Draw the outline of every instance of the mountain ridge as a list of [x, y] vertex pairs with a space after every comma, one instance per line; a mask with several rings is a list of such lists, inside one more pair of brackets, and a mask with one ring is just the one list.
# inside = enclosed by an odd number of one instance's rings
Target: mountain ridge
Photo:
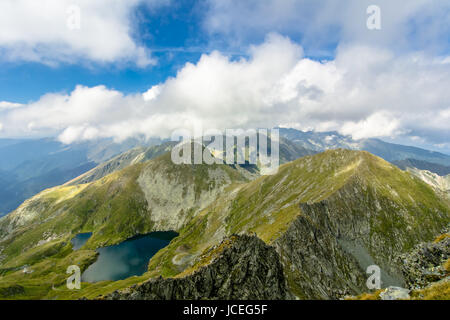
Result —
[[[381, 267], [384, 274], [401, 282], [398, 269], [391, 257], [403, 253], [419, 241], [431, 239], [449, 219], [449, 201], [441, 198], [425, 183], [385, 161], [366, 152], [339, 149], [301, 158], [281, 166], [276, 175], [260, 177], [249, 181], [234, 168], [224, 165], [173, 165], [169, 153], [149, 161], [132, 165], [86, 185], [64, 186], [51, 192], [45, 198], [30, 199], [31, 208], [38, 208], [45, 213], [32, 228], [22, 226], [5, 236], [5, 226], [11, 226], [11, 220], [0, 219], [0, 255], [6, 256], [0, 268], [16, 268], [26, 264], [45, 264], [52, 260], [77, 259], [81, 265], [89, 264], [97, 247], [122, 241], [137, 233], [171, 229], [180, 234], [150, 260], [148, 271], [144, 276], [117, 282], [85, 284], [87, 290], [77, 293], [92, 298], [150, 279], [161, 276], [165, 278], [184, 277], [196, 272], [198, 263], [203, 253], [233, 234], [241, 235], [253, 234], [269, 245], [273, 246], [281, 258], [290, 293], [300, 298], [329, 299], [364, 292], [365, 272], [361, 257], [369, 258]], [[68, 240], [76, 232], [95, 232], [77, 258], [69, 250]], [[20, 277], [12, 271], [7, 271], [6, 279]], [[54, 297], [55, 293], [44, 291], [40, 296]], [[72, 294], [59, 287], [59, 294]], [[179, 183], [184, 183], [189, 189], [179, 188]], [[223, 175], [230, 177], [224, 185]], [[66, 230], [62, 237], [58, 231]], [[166, 190], [171, 184], [175, 189]], [[165, 199], [169, 195], [179, 195]]]
[[[274, 219], [279, 221], [285, 221], [282, 225], [275, 224], [272, 222], [259, 223], [254, 221], [254, 215], [251, 214], [251, 211], [246, 210], [246, 216], [251, 215], [253, 224], [250, 225], [241, 219], [240, 218], [234, 219], [227, 215], [224, 217], [220, 217], [220, 207], [213, 208], [209, 208], [210, 214], [205, 213], [196, 217], [197, 221], [193, 221], [192, 226], [187, 228], [185, 237], [190, 240], [192, 236], [199, 237], [203, 237], [199, 242], [202, 244], [197, 248], [184, 252], [177, 252], [176, 248], [184, 245], [186, 243], [181, 239], [184, 232], [180, 231], [180, 238], [174, 240], [171, 244], [156, 255], [150, 262], [149, 270], [154, 268], [162, 263], [163, 267], [166, 271], [162, 273], [165, 276], [170, 277], [177, 274], [177, 268], [183, 269], [183, 267], [173, 265], [172, 261], [184, 261], [181, 263], [186, 263], [186, 257], [189, 257], [195, 260], [195, 254], [191, 251], [200, 252], [205, 249], [210, 245], [210, 241], [216, 237], [219, 239], [222, 236], [226, 235], [221, 227], [220, 227], [224, 222], [229, 225], [228, 230], [229, 233], [238, 233], [242, 232], [251, 233], [255, 232], [261, 239], [270, 244], [272, 243], [283, 234], [286, 234], [286, 223], [286, 218], [292, 222], [300, 218], [301, 220], [301, 211], [296, 209], [298, 201], [294, 201], [295, 203], [288, 208], [284, 202], [278, 206], [281, 210], [282, 216], [275, 216]], [[427, 225], [436, 225], [428, 230], [426, 234], [422, 234], [421, 237], [433, 237], [433, 232], [438, 232], [444, 220], [448, 220], [448, 204], [441, 200], [441, 215], [440, 222], [428, 220]], [[341, 254], [347, 261], [347, 266], [351, 265], [354, 269], [359, 270], [360, 281], [365, 274], [365, 270], [360, 269], [358, 262], [354, 257], [349, 257], [341, 247]], [[340, 289], [336, 289], [336, 292], [332, 293], [333, 292], [326, 293], [326, 291], [322, 292], [322, 295], [311, 292], [302, 297], [310, 298], [313, 297], [317, 298], [321, 297], [324, 298], [336, 297], [340, 294], [345, 294], [345, 292], [339, 292]], [[387, 252], [396, 251], [401, 251], [405, 250], [414, 243], [415, 239], [410, 237], [400, 236], [402, 234], [398, 234], [400, 239], [404, 238], [402, 247], [392, 248]], [[385, 166], [386, 166], [393, 170], [408, 181], [411, 181], [407, 173], [404, 173], [390, 164], [383, 162]], [[432, 195], [434, 193], [423, 183], [416, 180], [415, 184], [427, 191], [428, 194]], [[258, 180], [273, 179], [275, 177], [262, 177], [249, 183], [251, 184], [257, 184]], [[340, 247], [333, 238], [332, 236], [327, 235], [328, 243], [335, 241], [335, 248]], [[310, 225], [303, 233], [309, 234], [310, 230], [314, 230], [314, 225]], [[306, 286], [300, 289], [299, 296], [303, 296], [301, 292], [308, 292]], [[293, 241], [282, 241], [276, 246], [283, 247], [283, 244], [290, 243]], [[201, 231], [203, 225], [209, 225], [210, 227], [208, 231]], [[248, 197], [244, 197], [246, 203], [252, 204], [254, 202]], [[405, 228], [410, 225], [407, 222], [403, 228], [403, 234], [407, 234], [408, 232]], [[317, 279], [311, 282], [310, 281], [312, 287], [317, 287]], [[236, 193], [242, 192], [242, 189], [248, 188], [248, 184], [241, 187]], [[328, 268], [332, 273], [337, 269], [335, 264], [334, 266]], [[381, 216], [378, 224], [381, 224], [380, 228], [383, 226], [383, 216]], [[419, 222], [415, 224], [416, 231], [422, 226]], [[315, 200], [320, 200], [321, 193], [319, 193], [315, 196]], [[235, 197], [229, 202], [236, 203], [238, 198], [239, 197]], [[295, 248], [304, 248], [305, 244], [300, 244]], [[293, 239], [300, 239], [305, 238], [305, 234], [302, 237], [298, 236]], [[267, 199], [267, 195], [261, 195], [261, 199]], [[216, 231], [211, 230], [212, 225], [216, 226]], [[406, 195], [406, 199], [412, 203], [412, 200]], [[265, 217], [261, 215], [260, 221], [264, 221]], [[383, 233], [384, 231], [381, 228], [376, 232]], [[365, 281], [361, 281], [361, 286], [365, 285]], [[385, 246], [388, 247], [392, 244], [386, 243]], [[314, 273], [314, 268], [308, 272]], [[387, 195], [391, 195], [391, 191], [388, 191]], [[192, 249], [192, 242], [185, 242], [190, 244]], [[325, 231], [330, 229], [324, 226]], [[350, 289], [351, 287], [347, 281], [347, 285]], [[304, 159], [300, 159], [297, 161], [305, 161]], [[284, 168], [280, 168], [281, 174]], [[268, 230], [267, 224], [271, 226]], [[324, 255], [324, 257], [328, 257], [330, 255]], [[238, 225], [244, 226], [244, 229]], [[366, 208], [366, 204], [364, 204], [364, 208]], [[416, 209], [420, 211], [420, 207]], [[420, 217], [419, 213], [416, 217]], [[274, 226], [276, 230], [272, 230]], [[379, 262], [383, 262], [381, 258]], [[298, 268], [298, 270], [302, 270], [302, 268]], [[288, 164], [287, 167], [293, 164]], [[300, 282], [305, 284], [305, 281]], [[263, 215], [265, 210], [262, 211]], [[283, 256], [287, 255], [279, 254]], [[314, 237], [312, 241], [314, 242]]]
[[[0, 139], [0, 151], [3, 157], [0, 163], [0, 185], [2, 192], [0, 196], [0, 216], [4, 215], [15, 209], [24, 201], [30, 197], [47, 188], [66, 183], [78, 183], [89, 182], [113, 171], [124, 167], [130, 163], [125, 158], [134, 152], [139, 155], [138, 151], [153, 145], [168, 145], [163, 139], [152, 139], [145, 141], [138, 139], [132, 139], [117, 144], [109, 139], [64, 145], [53, 139], [47, 138], [42, 140], [10, 139]], [[292, 161], [301, 156], [336, 148], [343, 148], [368, 151], [398, 165], [404, 169], [406, 158], [410, 167], [413, 161], [419, 169], [427, 169], [442, 175], [441, 171], [447, 172], [450, 165], [450, 156], [418, 148], [392, 144], [376, 139], [354, 140], [348, 136], [343, 136], [336, 132], [304, 132], [293, 129], [280, 128], [280, 159], [281, 163]], [[162, 153], [157, 152], [152, 157], [144, 153], [142, 162]], [[114, 164], [114, 156], [119, 163]]]
[[371, 138], [356, 140], [349, 136], [342, 135], [335, 131], [327, 132], [305, 132], [290, 128], [279, 128], [281, 136], [299, 144], [304, 147], [316, 151], [324, 151], [328, 149], [345, 148], [345, 149], [367, 151], [390, 162], [399, 161], [407, 159], [412, 159], [426, 161], [446, 166], [450, 166], [450, 155], [445, 154], [416, 147], [390, 143], [384, 141], [376, 138]]

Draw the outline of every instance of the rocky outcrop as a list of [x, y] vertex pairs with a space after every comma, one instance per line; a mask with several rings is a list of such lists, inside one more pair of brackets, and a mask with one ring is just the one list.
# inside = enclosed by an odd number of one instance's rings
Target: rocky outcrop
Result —
[[383, 196], [355, 176], [352, 181], [325, 200], [315, 203], [303, 203], [299, 204], [302, 214], [290, 226], [287, 230], [274, 244], [282, 259], [289, 285], [293, 293], [301, 298], [314, 299], [337, 299], [349, 294], [354, 295], [367, 290], [366, 281], [369, 276], [366, 271], [369, 266], [375, 265], [381, 268], [381, 283], [383, 288], [390, 286], [401, 287], [405, 285], [401, 268], [396, 259], [412, 243], [417, 243], [420, 237], [426, 238], [438, 232], [439, 223], [435, 225], [433, 230], [430, 223], [428, 229], [419, 232], [420, 226], [414, 222], [416, 212], [411, 209], [402, 208], [399, 204]]
[[450, 238], [447, 233], [442, 241], [423, 243], [418, 245], [410, 252], [399, 257], [399, 261], [402, 265], [402, 271], [408, 287], [412, 289], [422, 288], [428, 285], [429, 283], [438, 281], [450, 275], [448, 270], [445, 269], [444, 265], [450, 258]]
[[328, 230], [322, 228], [306, 217], [300, 217], [293, 222], [285, 234], [275, 242], [275, 244], [284, 264], [286, 276], [291, 289], [302, 299], [335, 299], [347, 294], [359, 292], [364, 289], [365, 281], [364, 272], [359, 266], [356, 260], [344, 251], [338, 242], [337, 238]]
[[[360, 295], [355, 299], [370, 300], [406, 300], [410, 299], [421, 300], [448, 300], [450, 297], [450, 235], [448, 232], [449, 228], [447, 227], [442, 235], [432, 242], [424, 242], [417, 245], [410, 251], [397, 257], [397, 263], [400, 267], [405, 281], [405, 288], [393, 286], [390, 286], [382, 291], [377, 291]], [[352, 299], [355, 297], [346, 297]]]
[[211, 258], [212, 262], [206, 264], [187, 276], [178, 278], [158, 279], [153, 279], [121, 291], [115, 291], [104, 298], [114, 300], [153, 300], [158, 299], [168, 300], [177, 299], [181, 300], [194, 299], [241, 299], [245, 300], [264, 299], [272, 300], [279, 299], [293, 299], [287, 288], [279, 256], [273, 247], [269, 246], [255, 236], [232, 236], [210, 250], [198, 263], [203, 264]]
[[380, 293], [380, 296], [381, 300], [400, 300], [409, 299], [410, 297], [409, 292], [410, 294], [410, 290], [404, 288], [391, 286]]
[[[212, 166], [204, 165], [200, 166], [176, 165], [172, 164], [170, 158], [167, 154], [165, 161], [159, 161], [149, 162], [141, 171], [137, 181], [145, 197], [147, 204], [147, 210], [149, 211], [155, 230], [179, 230], [187, 223], [194, 213], [210, 205], [223, 191], [228, 186], [232, 183], [234, 179], [232, 175], [238, 172], [223, 165], [219, 166]], [[191, 176], [186, 174], [188, 170], [193, 172]]]
[[427, 170], [420, 170], [416, 168], [407, 168], [407, 171], [416, 177], [420, 179], [432, 187], [438, 192], [446, 196], [450, 199], [450, 174], [445, 176], [441, 176], [435, 173], [431, 172]]
[[66, 183], [66, 185], [73, 185], [89, 183], [100, 179], [112, 173], [120, 170], [126, 167], [137, 163], [141, 163], [159, 156], [171, 150], [175, 143], [171, 142], [167, 142], [160, 145], [148, 147], [137, 147], [121, 154], [101, 164], [80, 176]]

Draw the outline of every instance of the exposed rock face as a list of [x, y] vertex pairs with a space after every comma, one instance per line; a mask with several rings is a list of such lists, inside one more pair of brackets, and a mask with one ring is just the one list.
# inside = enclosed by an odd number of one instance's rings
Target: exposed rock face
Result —
[[356, 178], [327, 199], [316, 203], [301, 203], [300, 207], [303, 214], [293, 222], [283, 236], [278, 239], [274, 243], [282, 259], [289, 285], [293, 292], [301, 298], [316, 299], [335, 299], [347, 294], [357, 294], [366, 290], [366, 281], [369, 276], [366, 272], [367, 266], [376, 265], [380, 267], [382, 287], [393, 286], [405, 286], [401, 266], [396, 261], [396, 257], [405, 252], [410, 244], [416, 242], [419, 233], [423, 238], [428, 231], [437, 234], [439, 225], [434, 226], [420, 232], [420, 225], [414, 222], [413, 210], [404, 208], [384, 197], [378, 195], [376, 190]]
[[366, 300], [370, 297], [370, 300], [404, 300], [408, 299], [429, 300], [448, 300], [450, 296], [450, 235], [448, 232], [449, 228], [447, 226], [445, 233], [440, 236], [432, 242], [426, 242], [416, 245], [412, 250], [397, 257], [397, 263], [400, 267], [406, 282], [405, 288], [390, 286], [386, 289], [380, 292], [375, 292], [371, 294], [364, 294], [357, 297]]
[[438, 174], [431, 172], [427, 170], [421, 170], [414, 168], [407, 168], [408, 173], [409, 172], [429, 185], [433, 187], [436, 191], [441, 192], [445, 195], [450, 199], [450, 174], [443, 176], [439, 176]]
[[171, 142], [167, 142], [160, 145], [148, 147], [137, 147], [121, 154], [101, 164], [82, 175], [66, 183], [68, 185], [84, 184], [99, 180], [109, 174], [117, 171], [134, 164], [143, 162], [157, 157], [171, 150], [175, 143]]
[[439, 281], [449, 275], [448, 270], [445, 270], [443, 266], [446, 261], [450, 258], [450, 237], [447, 237], [436, 243], [431, 242], [418, 245], [410, 252], [401, 256], [398, 263], [402, 263], [402, 271], [406, 280], [407, 284], [409, 288], [423, 288], [431, 282]]
[[335, 299], [343, 295], [364, 290], [365, 279], [363, 270], [358, 265], [357, 261], [345, 252], [339, 244], [336, 237], [327, 230], [322, 230], [320, 226], [315, 225], [312, 221], [304, 217], [300, 217], [294, 222], [293, 222], [287, 232], [278, 240], [275, 243], [277, 250], [282, 258], [289, 284], [296, 294], [300, 294], [299, 298], [305, 299]]
[[403, 288], [391, 286], [387, 288], [387, 289], [380, 293], [380, 296], [381, 300], [394, 300], [409, 299], [410, 297], [409, 292], [410, 294], [410, 290]]
[[197, 211], [204, 208], [213, 202], [222, 193], [224, 188], [233, 182], [229, 172], [224, 170], [224, 167], [204, 168], [202, 183], [207, 184], [207, 187], [199, 192], [200, 187], [196, 180], [190, 183], [181, 175], [166, 168], [161, 170], [161, 163], [150, 163], [142, 171], [137, 181], [145, 196], [152, 221], [153, 221], [155, 230], [179, 230], [191, 216], [191, 210]]
[[106, 297], [106, 299], [142, 300], [167, 299], [182, 299], [267, 299], [271, 300], [280, 299], [289, 299], [294, 298], [287, 289], [280, 259], [274, 248], [267, 245], [257, 237], [251, 236], [233, 236], [212, 250], [222, 250], [208, 265], [201, 267], [193, 273], [182, 278], [154, 279], [121, 291], [116, 291]]

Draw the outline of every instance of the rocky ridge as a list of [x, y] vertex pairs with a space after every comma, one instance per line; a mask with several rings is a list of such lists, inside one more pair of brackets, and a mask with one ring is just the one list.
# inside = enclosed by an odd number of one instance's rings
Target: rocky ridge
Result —
[[157, 300], [161, 299], [168, 300], [187, 300], [210, 299], [269, 300], [292, 299], [293, 297], [288, 290], [279, 257], [275, 249], [254, 236], [235, 236], [226, 239], [219, 245], [214, 247], [199, 259], [199, 264], [206, 264], [191, 274], [180, 277], [164, 279], [162, 277], [150, 280], [123, 290], [113, 292], [103, 298], [114, 300]]
[[[28, 203], [24, 208], [32, 213], [31, 220], [8, 235], [8, 241], [0, 243], [6, 258], [3, 269], [29, 264], [36, 272], [26, 276], [31, 280], [22, 282], [26, 294], [41, 277], [46, 277], [33, 264], [42, 263], [62, 279], [66, 275], [59, 272], [67, 262], [74, 259], [88, 266], [94, 248], [122, 241], [136, 234], [167, 228], [175, 228], [179, 235], [166, 247], [153, 256], [145, 276], [112, 283], [87, 285], [87, 289], [78, 293], [66, 292], [72, 298], [93, 298], [126, 288], [122, 293], [132, 292], [139, 299], [197, 297], [201, 295], [212, 299], [235, 295], [234, 290], [244, 297], [277, 298], [282, 290], [273, 289], [277, 294], [271, 297], [261, 289], [260, 283], [280, 283], [277, 269], [269, 272], [261, 256], [269, 259], [272, 265], [281, 267], [288, 292], [300, 299], [336, 299], [348, 294], [356, 295], [364, 291], [367, 277], [365, 270], [368, 264], [381, 266], [385, 279], [403, 282], [401, 269], [394, 257], [410, 250], [418, 243], [431, 240], [449, 220], [449, 204], [426, 184], [381, 159], [366, 152], [343, 150], [331, 150], [321, 154], [305, 157], [281, 166], [277, 174], [248, 181], [231, 166], [173, 165], [168, 154], [145, 163], [136, 164], [86, 185], [66, 186]], [[237, 234], [244, 237], [249, 234], [256, 234], [256, 242], [271, 248], [276, 254], [267, 254], [251, 241], [233, 248], [233, 254], [220, 256], [214, 253], [226, 252], [227, 245], [221, 246], [224, 240]], [[77, 257], [68, 246], [62, 254], [58, 246], [76, 232], [94, 232], [83, 251]], [[8, 271], [2, 280], [5, 285], [15, 282], [19, 275]], [[217, 281], [211, 284], [207, 275], [215, 269]], [[0, 220], [0, 235], [4, 231], [10, 220]], [[37, 297], [48, 295], [60, 297], [64, 293], [42, 292]], [[249, 262], [240, 269], [232, 268], [242, 260]], [[60, 269], [55, 269], [52, 262], [60, 262]], [[251, 270], [244, 275], [239, 274], [238, 270]], [[172, 288], [170, 292], [163, 291], [164, 285]], [[245, 284], [243, 292], [236, 283]]]
[[440, 238], [433, 242], [422, 243], [416, 246], [413, 250], [406, 254], [401, 255], [398, 260], [402, 265], [402, 272], [406, 281], [406, 284], [409, 289], [418, 289], [423, 288], [433, 282], [439, 281], [450, 276], [450, 271], [448, 263], [450, 256], [450, 235], [448, 232], [443, 234]]
[[433, 241], [420, 243], [408, 252], [400, 255], [396, 257], [396, 262], [400, 269], [405, 280], [403, 287], [393, 286], [370, 293], [363, 294], [356, 297], [346, 297], [350, 299], [373, 300], [406, 300], [410, 299], [423, 300], [427, 300], [431, 299], [438, 300], [446, 300], [450, 299], [450, 237], [449, 228], [447, 227], [442, 234]]

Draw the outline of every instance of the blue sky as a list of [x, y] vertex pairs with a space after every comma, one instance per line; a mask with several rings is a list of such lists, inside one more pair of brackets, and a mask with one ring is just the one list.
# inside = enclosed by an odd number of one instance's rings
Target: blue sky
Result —
[[[0, 61], [0, 100], [26, 103], [36, 100], [46, 93], [51, 92], [70, 92], [78, 83], [88, 86], [105, 85], [110, 88], [119, 90], [125, 93], [144, 91], [153, 85], [163, 82], [166, 78], [175, 76], [177, 71], [187, 62], [196, 63], [202, 54], [217, 50], [225, 53], [235, 59], [246, 55], [246, 46], [264, 41], [264, 33], [256, 34], [239, 45], [231, 44], [219, 35], [212, 35], [206, 32], [203, 24], [207, 13], [207, 5], [206, 1], [182, 0], [161, 7], [156, 10], [147, 8], [145, 4], [141, 4], [135, 7], [132, 14], [135, 20], [131, 35], [134, 41], [150, 49], [153, 57], [157, 58], [157, 65], [146, 68], [139, 68], [129, 62], [125, 65], [107, 64], [101, 64], [90, 61], [72, 64], [60, 64], [56, 66], [49, 66], [38, 62], [20, 61], [16, 62], [6, 61]], [[336, 39], [319, 47], [304, 48], [308, 56], [314, 59], [328, 59], [334, 57], [334, 51], [339, 44]], [[290, 29], [283, 33], [300, 43], [302, 37], [299, 31]], [[323, 31], [332, 34], [335, 30]], [[277, 27], [273, 31], [279, 31]]]
[[196, 62], [203, 51], [189, 52], [198, 46], [202, 50], [207, 50], [207, 39], [201, 31], [200, 21], [200, 14], [196, 8], [196, 1], [184, 0], [175, 5], [165, 6], [156, 11], [151, 10], [142, 5], [137, 6], [133, 14], [137, 15], [137, 21], [132, 34], [134, 40], [152, 49], [153, 54], [158, 60], [158, 65], [147, 68], [140, 68], [130, 63], [125, 66], [112, 63], [106, 65], [89, 62], [70, 64], [61, 64], [55, 67], [36, 62], [20, 61], [16, 62], [0, 61], [0, 100], [13, 101], [23, 103], [39, 99], [42, 95], [48, 92], [70, 92], [78, 84], [83, 84], [88, 86], [103, 85], [128, 93], [146, 90], [153, 85], [163, 81], [170, 76], [175, 76], [177, 70], [187, 61]]
[[[450, 150], [448, 122], [450, 118], [449, 94], [447, 89], [450, 84], [450, 3], [439, 0], [411, 0], [406, 7], [401, 1], [273, 0], [182, 0], [95, 0], [4, 0], [0, 5], [0, 69], [0, 137], [32, 137], [51, 135], [68, 142], [104, 137], [122, 139], [135, 135], [168, 135], [177, 128], [192, 125], [222, 129], [230, 127], [290, 126], [303, 130], [335, 130], [358, 138], [377, 137], [426, 147], [445, 152]], [[368, 30], [366, 23], [370, 15], [365, 11], [373, 3], [380, 8], [381, 30]], [[76, 16], [73, 6], [79, 9], [80, 28], [69, 29], [68, 24]]]

